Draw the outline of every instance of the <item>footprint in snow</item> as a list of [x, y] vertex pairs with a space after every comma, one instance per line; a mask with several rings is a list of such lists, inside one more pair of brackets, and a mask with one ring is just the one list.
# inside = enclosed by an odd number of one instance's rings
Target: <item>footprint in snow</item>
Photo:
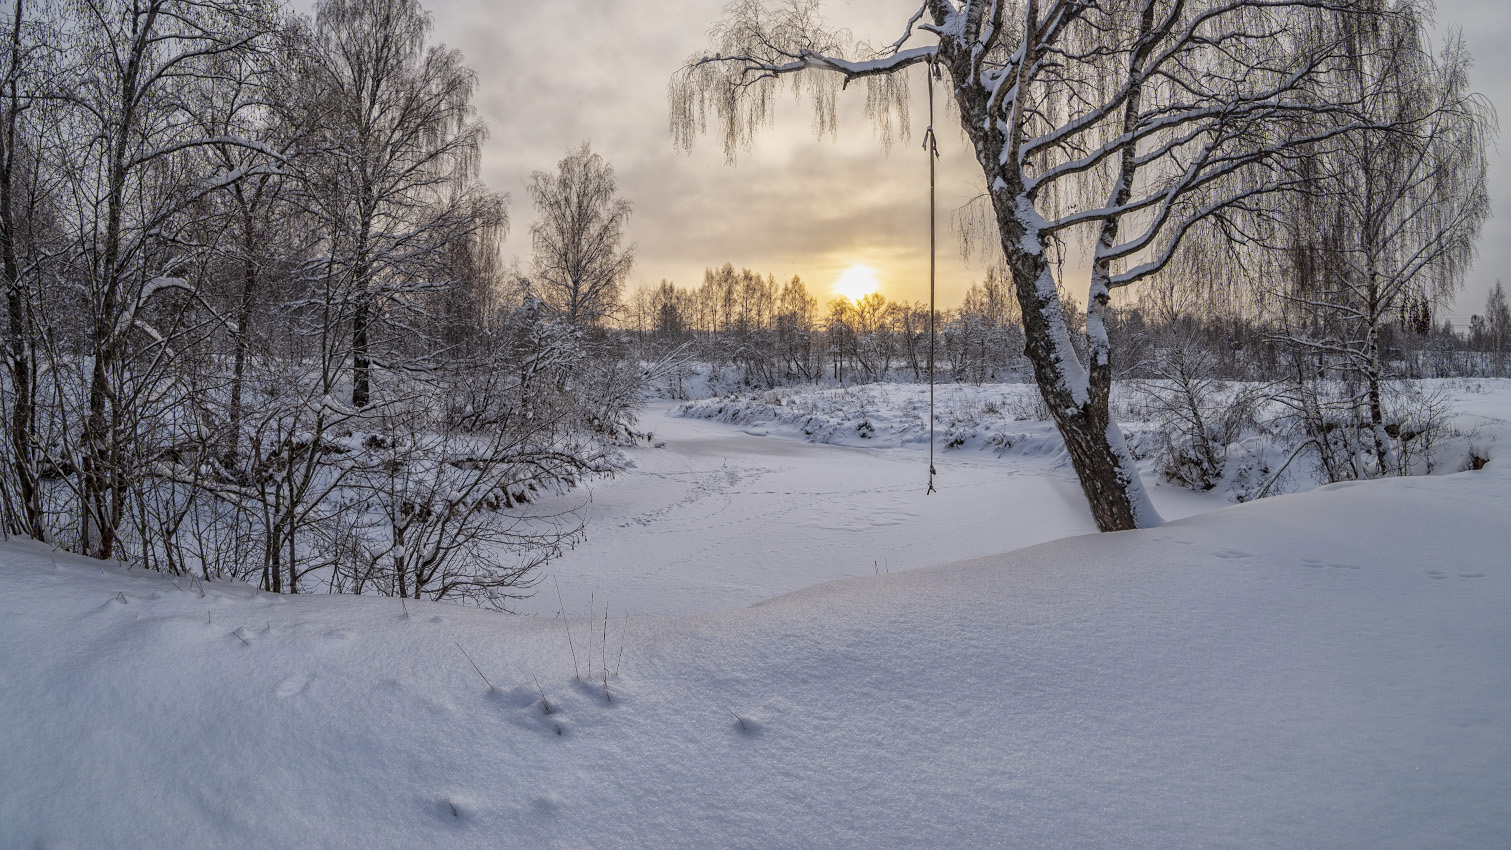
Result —
[[315, 679], [314, 674], [303, 673], [290, 676], [281, 682], [275, 691], [278, 698], [286, 698], [304, 693]]

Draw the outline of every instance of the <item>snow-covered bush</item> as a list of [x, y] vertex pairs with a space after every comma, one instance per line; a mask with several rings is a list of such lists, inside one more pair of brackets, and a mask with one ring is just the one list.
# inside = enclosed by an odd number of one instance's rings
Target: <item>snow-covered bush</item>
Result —
[[1257, 429], [1256, 412], [1266, 397], [1261, 386], [1232, 383], [1215, 378], [1216, 366], [1212, 354], [1195, 346], [1177, 346], [1156, 351], [1151, 369], [1157, 377], [1133, 382], [1142, 395], [1145, 409], [1154, 427], [1150, 435], [1154, 444], [1153, 457], [1166, 480], [1199, 490], [1210, 490], [1225, 476], [1231, 447], [1247, 432]]

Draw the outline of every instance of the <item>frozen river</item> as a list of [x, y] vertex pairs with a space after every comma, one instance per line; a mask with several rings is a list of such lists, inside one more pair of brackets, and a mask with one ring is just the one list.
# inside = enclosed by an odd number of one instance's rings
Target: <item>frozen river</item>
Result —
[[[546, 503], [551, 510], [577, 505], [588, 521], [586, 542], [544, 567], [535, 596], [514, 606], [521, 613], [553, 615], [558, 611], [557, 582], [568, 612], [585, 616], [591, 603], [601, 612], [606, 602], [613, 616], [705, 613], [748, 606], [782, 594], [837, 578], [935, 565], [988, 555], [1096, 530], [1063, 452], [1025, 456], [970, 450], [937, 454], [937, 493], [927, 495], [927, 447], [851, 448], [750, 433], [734, 425], [674, 416], [675, 403], [659, 402], [647, 406], [640, 423], [663, 448], [639, 447], [626, 450], [635, 468]], [[1169, 520], [1220, 506], [1213, 498], [1157, 487], [1152, 496], [1163, 515]]]

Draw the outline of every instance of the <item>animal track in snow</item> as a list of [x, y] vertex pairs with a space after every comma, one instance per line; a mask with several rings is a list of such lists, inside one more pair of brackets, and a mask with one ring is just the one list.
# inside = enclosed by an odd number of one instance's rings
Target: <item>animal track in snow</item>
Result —
[[277, 697], [286, 698], [304, 693], [315, 679], [313, 674], [302, 673], [289, 676], [280, 683], [276, 690]]

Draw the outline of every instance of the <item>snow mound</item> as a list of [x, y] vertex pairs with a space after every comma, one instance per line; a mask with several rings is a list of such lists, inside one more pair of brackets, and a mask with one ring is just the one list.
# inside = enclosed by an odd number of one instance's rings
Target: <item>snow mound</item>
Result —
[[1339, 486], [1227, 508], [1145, 531], [1069, 538], [995, 557], [922, 570], [831, 582], [742, 610], [689, 618], [565, 621], [370, 597], [287, 597], [112, 568], [25, 543], [0, 547], [0, 847], [322, 847], [656, 847], [1486, 848], [1511, 844], [1511, 658], [1511, 478], [1495, 460], [1480, 472]]

